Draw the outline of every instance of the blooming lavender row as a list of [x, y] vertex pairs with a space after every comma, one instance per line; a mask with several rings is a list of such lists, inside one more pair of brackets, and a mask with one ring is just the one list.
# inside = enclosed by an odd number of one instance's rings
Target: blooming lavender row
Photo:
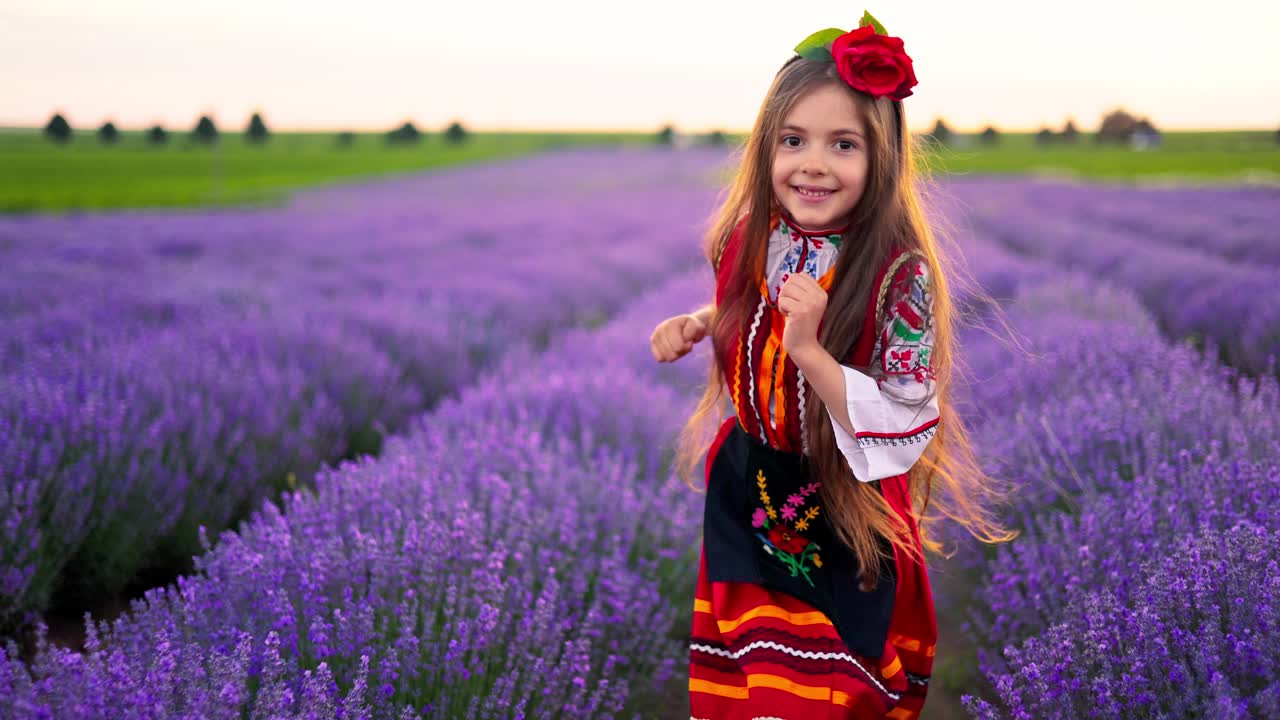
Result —
[[1184, 248], [1221, 257], [1236, 264], [1280, 267], [1280, 232], [1276, 231], [1280, 213], [1280, 190], [1274, 187], [1147, 187], [1117, 184], [1036, 181], [994, 177], [956, 179], [950, 183], [965, 195], [998, 212], [1015, 205], [1035, 208], [1040, 215], [1086, 222], [1091, 226], [1139, 237], [1154, 245]]
[[1022, 644], [1005, 650], [1012, 671], [991, 674], [1001, 704], [966, 696], [965, 703], [972, 717], [988, 720], [1007, 718], [1205, 718], [1246, 720], [1280, 718], [1280, 651], [1275, 640], [1280, 636], [1280, 565], [1276, 557], [1280, 531], [1243, 520], [1227, 529], [1203, 527], [1188, 535], [1167, 535], [1157, 557], [1138, 557], [1120, 573], [1133, 587], [1119, 596], [1108, 584], [1079, 594], [1064, 611], [1065, 619]]
[[[968, 217], [979, 233], [1001, 241], [1014, 251], [1092, 274], [1135, 293], [1156, 317], [1168, 337], [1215, 344], [1221, 361], [1254, 372], [1274, 372], [1273, 359], [1280, 347], [1280, 306], [1275, 288], [1280, 287], [1280, 263], [1268, 264], [1250, 259], [1231, 260], [1209, 247], [1159, 242], [1163, 228], [1153, 231], [1136, 225], [1117, 225], [1090, 215], [1092, 194], [1080, 199], [1070, 186], [1053, 185], [1049, 191], [1032, 182], [1012, 183], [981, 180], [954, 182], [950, 187], [956, 198], [966, 206]], [[1272, 220], [1256, 223], [1268, 237], [1259, 240], [1247, 233], [1247, 243], [1278, 247], [1273, 225], [1279, 203], [1265, 204]], [[1230, 215], [1218, 215], [1217, 237], [1233, 234]], [[1207, 194], [1193, 205], [1203, 206], [1216, 200]], [[1177, 216], [1170, 208], [1165, 216]]]
[[146, 566], [174, 567], [199, 549], [195, 527], [222, 528], [324, 463], [377, 448], [381, 436], [476, 375], [479, 369], [523, 343], [541, 347], [559, 326], [598, 323], [666, 272], [700, 262], [696, 240], [701, 229], [680, 219], [702, 217], [712, 199], [706, 177], [723, 161], [723, 154], [585, 151], [540, 156], [354, 188], [327, 189], [304, 195], [283, 210], [16, 217], [0, 219], [0, 306], [6, 313], [0, 356], [0, 628], [46, 606], [56, 589], [73, 596], [115, 592]]
[[[1276, 717], [1280, 664], [1275, 589], [1244, 597], [1238, 587], [1274, 587], [1280, 548], [1274, 540], [1280, 521], [1275, 509], [1280, 501], [1280, 385], [1272, 375], [1254, 379], [1162, 338], [1153, 318], [1130, 294], [1060, 270], [1052, 283], [1039, 278], [1002, 309], [1032, 352], [1025, 355], [967, 331], [963, 353], [977, 382], [967, 388], [979, 424], [974, 437], [989, 471], [1013, 479], [1020, 489], [1012, 515], [1024, 535], [989, 558], [970, 545], [947, 573], [975, 569], [984, 580], [967, 595], [944, 581], [949, 593], [942, 603], [967, 605], [981, 666], [993, 685], [997, 698], [967, 700], [972, 715], [985, 718], [1170, 717]], [[1211, 570], [1178, 549], [1201, 535], [1250, 551], [1221, 553]], [[1215, 572], [1223, 576], [1221, 592], [1197, 596], [1196, 612], [1189, 612], [1184, 599], [1164, 589], [1184, 580], [1209, 585]], [[964, 239], [980, 264], [993, 254], [988, 242], [977, 236]]]
[[[1280, 457], [1280, 384], [1273, 378], [1250, 379], [1231, 368], [1220, 367], [1189, 349], [1165, 344], [1150, 323], [1116, 322], [1095, 314], [1083, 317], [1062, 311], [1061, 292], [1040, 288], [1008, 312], [1040, 357], [989, 356], [981, 345], [970, 356], [984, 382], [971, 390], [986, 419], [975, 436], [990, 471], [1013, 478], [1021, 488], [1013, 509], [1027, 534], [986, 566], [991, 576], [974, 603], [990, 621], [981, 624], [990, 645], [1035, 632], [1057, 619], [1065, 597], [1081, 589], [1115, 582], [1114, 572], [1130, 557], [1146, 556], [1169, 535], [1183, 534], [1202, 522], [1226, 527], [1240, 518], [1274, 524], [1274, 515], [1266, 515], [1266, 498], [1277, 498], [1274, 465]], [[1145, 524], [1115, 524], [1120, 518], [1101, 511], [1117, 501], [1129, 519], [1146, 518]], [[1152, 482], [1177, 494], [1180, 499], [1146, 494]], [[1100, 513], [1090, 531], [1073, 523], [1094, 522], [1080, 512], [1087, 506]], [[1074, 554], [1073, 532], [1079, 545], [1089, 547], [1086, 557]], [[1113, 537], [1117, 527], [1127, 528], [1122, 538]]]
[[314, 489], [286, 494], [198, 559], [200, 574], [152, 591], [112, 625], [89, 623], [85, 657], [43, 643], [31, 666], [0, 656], [0, 714], [16, 717], [571, 717], [655, 716], [664, 686], [681, 662], [693, 576], [700, 498], [667, 472], [668, 442], [688, 409], [705, 355], [678, 366], [658, 366], [647, 352], [648, 331], [660, 317], [694, 307], [706, 297], [709, 279], [699, 272], [638, 300], [628, 312], [598, 332], [570, 332], [539, 358], [521, 351], [506, 357], [492, 373], [412, 424], [410, 432], [390, 440], [383, 454], [319, 472]]

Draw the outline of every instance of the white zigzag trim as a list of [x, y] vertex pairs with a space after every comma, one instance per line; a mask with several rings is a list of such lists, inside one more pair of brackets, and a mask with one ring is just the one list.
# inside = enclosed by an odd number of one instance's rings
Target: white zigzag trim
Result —
[[896, 701], [902, 698], [900, 694], [888, 691], [873, 674], [847, 653], [835, 653], [802, 651], [771, 641], [757, 641], [748, 644], [736, 652], [711, 647], [696, 643], [691, 643], [691, 648], [710, 654], [722, 656], [736, 660], [758, 648], [769, 648], [781, 651], [793, 656], [811, 660], [820, 659], [835, 659], [846, 660], [856, 667], [879, 689], [889, 697]]
[[798, 409], [798, 413], [802, 445], [802, 453], [808, 456], [807, 429], [805, 419], [805, 377], [802, 370], [797, 369]]
[[754, 389], [756, 384], [751, 360], [753, 353], [752, 348], [755, 337], [768, 300], [762, 296], [756, 315], [751, 326], [746, 348], [745, 349], [748, 367], [749, 393], [749, 402], [755, 414], [760, 430], [761, 440], [767, 444], [768, 440], [764, 428], [764, 424], [756, 405]]

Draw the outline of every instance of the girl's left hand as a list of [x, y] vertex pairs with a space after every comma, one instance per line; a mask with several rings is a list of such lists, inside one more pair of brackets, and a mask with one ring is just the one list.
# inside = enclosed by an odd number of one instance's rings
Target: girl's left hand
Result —
[[784, 283], [779, 293], [777, 304], [780, 312], [786, 317], [786, 321], [782, 341], [784, 349], [792, 355], [818, 345], [817, 332], [827, 304], [828, 293], [808, 273], [798, 272], [790, 275]]

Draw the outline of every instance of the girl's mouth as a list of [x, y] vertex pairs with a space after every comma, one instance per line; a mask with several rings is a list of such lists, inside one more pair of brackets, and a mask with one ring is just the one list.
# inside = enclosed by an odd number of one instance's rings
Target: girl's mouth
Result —
[[835, 192], [832, 190], [822, 190], [810, 189], [799, 186], [792, 186], [796, 193], [802, 200], [808, 203], [821, 203]]

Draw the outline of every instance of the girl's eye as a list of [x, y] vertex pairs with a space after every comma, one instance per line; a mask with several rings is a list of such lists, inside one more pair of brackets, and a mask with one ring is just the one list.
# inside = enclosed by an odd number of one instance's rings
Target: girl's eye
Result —
[[[857, 145], [851, 141], [847, 140], [840, 140], [836, 142], [840, 146], [840, 150], [849, 151], [857, 149]], [[798, 147], [798, 145], [789, 143], [788, 140], [802, 140], [797, 136], [789, 135], [782, 138], [782, 143], [788, 147]]]

